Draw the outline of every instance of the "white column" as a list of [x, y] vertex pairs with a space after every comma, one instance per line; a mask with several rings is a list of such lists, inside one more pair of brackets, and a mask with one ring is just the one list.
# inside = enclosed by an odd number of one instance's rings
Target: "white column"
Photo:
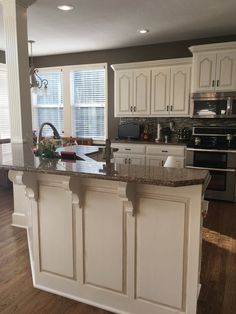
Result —
[[23, 143], [25, 142], [32, 143], [32, 125], [31, 104], [30, 93], [29, 70], [28, 41], [27, 28], [27, 7], [35, 1], [29, 0], [0, 0], [3, 7], [3, 15], [5, 36], [6, 60], [8, 71], [9, 110], [10, 112], [11, 138], [12, 143]]

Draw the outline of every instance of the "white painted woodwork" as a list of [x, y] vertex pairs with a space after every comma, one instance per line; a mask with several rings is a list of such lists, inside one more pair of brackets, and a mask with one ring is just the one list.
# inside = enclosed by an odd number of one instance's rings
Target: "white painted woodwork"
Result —
[[29, 207], [29, 199], [26, 197], [25, 192], [25, 186], [23, 185], [19, 185], [13, 184], [14, 205], [14, 212], [12, 215], [12, 225], [18, 227], [27, 228], [28, 224], [28, 214], [27, 210]]
[[[148, 198], [142, 195], [138, 197], [137, 206], [138, 214], [136, 218], [136, 298], [144, 301], [168, 305], [168, 306], [180, 309], [183, 307], [184, 278], [184, 267], [186, 255], [185, 238], [185, 227], [186, 223], [185, 214], [185, 204], [182, 202], [176, 202], [172, 200], [161, 200], [157, 198]], [[154, 284], [158, 282], [161, 283], [157, 286]]]
[[191, 67], [189, 66], [176, 66], [171, 68], [171, 77], [170, 98], [170, 115], [176, 116], [179, 115], [188, 115], [189, 111], [190, 95], [190, 85], [191, 71]]
[[184, 167], [185, 161], [185, 146], [179, 145], [181, 146], [175, 145], [169, 145], [141, 144], [137, 145], [133, 144], [117, 143], [112, 143], [111, 147], [120, 149], [114, 153], [114, 163], [119, 164], [129, 164], [144, 165], [162, 167], [168, 156], [174, 156], [176, 161], [177, 167], [180, 168]]
[[146, 158], [146, 165], [148, 166], [163, 167], [165, 161], [167, 157], [160, 156], [156, 155], [158, 156], [153, 156], [147, 155]]
[[234, 91], [236, 88], [236, 42], [228, 42], [230, 43], [210, 44], [206, 45], [194, 46], [189, 48], [193, 55], [193, 74], [192, 91], [195, 92]]
[[196, 55], [196, 58], [194, 62], [194, 69], [195, 73], [194, 80], [194, 91], [213, 91], [215, 90], [216, 78], [216, 54], [211, 52], [212, 53], [200, 53]]
[[88, 189], [86, 192], [85, 201], [86, 206], [84, 210], [84, 252], [85, 256], [84, 260], [85, 272], [85, 283], [99, 287], [103, 289], [107, 289], [111, 291], [123, 292], [124, 281], [123, 274], [125, 273], [123, 261], [125, 250], [124, 244], [125, 230], [123, 215], [123, 209], [121, 205], [121, 201], [118, 196], [116, 191], [96, 191]]
[[129, 70], [124, 70], [126, 71], [117, 71], [115, 74], [115, 116], [126, 116], [132, 114], [133, 108], [133, 71]]
[[55, 293], [117, 313], [144, 314], [196, 314], [196, 309], [199, 281], [200, 224], [202, 200], [202, 189], [201, 185], [175, 188], [95, 179], [90, 179], [56, 175], [29, 173], [11, 171], [9, 176], [15, 184], [25, 185], [29, 202], [29, 220], [28, 237], [33, 280], [33, 284], [37, 288]]
[[48, 186], [47, 183], [41, 182], [39, 189], [38, 215], [39, 225], [39, 243], [40, 265], [41, 272], [47, 272], [70, 278], [74, 278], [74, 266], [73, 261], [74, 257], [73, 248], [74, 225], [72, 209], [72, 194], [60, 187], [52, 186]]
[[234, 52], [221, 52], [217, 53], [216, 82], [216, 90], [222, 91], [235, 90], [236, 88], [236, 51], [232, 51]]
[[[191, 70], [191, 59], [187, 58], [182, 59], [164, 60], [111, 65], [115, 73], [115, 116], [135, 116], [139, 117], [164, 116], [169, 116], [170, 114], [174, 116], [188, 116], [189, 112], [189, 101]], [[130, 90], [132, 87], [132, 97], [130, 94]], [[124, 82], [122, 86], [121, 82], [121, 77]], [[133, 83], [130, 83], [131, 79]], [[171, 113], [171, 108], [173, 109]]]
[[141, 69], [133, 71], [133, 75], [134, 96], [133, 101], [133, 115], [136, 116], [149, 115], [150, 113], [150, 107], [151, 79], [151, 70], [149, 69]]
[[151, 115], [169, 115], [170, 93], [170, 68], [168, 67], [160, 67], [152, 69], [152, 89], [151, 108]]
[[27, 142], [32, 143], [32, 127], [31, 104], [30, 94], [29, 71], [28, 41], [27, 28], [27, 5], [31, 3], [31, 2], [24, 0], [19, 1], [11, 0], [5, 0], [2, 2], [3, 8], [3, 16], [5, 37], [6, 55], [6, 60], [8, 71], [8, 92], [11, 132], [11, 143], [20, 143]]

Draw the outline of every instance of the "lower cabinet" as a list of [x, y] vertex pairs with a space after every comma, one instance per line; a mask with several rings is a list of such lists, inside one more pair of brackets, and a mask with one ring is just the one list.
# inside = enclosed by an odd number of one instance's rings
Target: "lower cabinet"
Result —
[[[114, 153], [114, 157], [113, 161], [117, 164], [145, 165], [150, 166], [163, 167], [169, 155], [175, 157], [176, 168], [183, 168], [185, 163], [185, 146], [169, 145], [149, 145], [141, 144], [132, 146], [127, 144], [117, 145], [113, 144], [112, 146], [119, 149], [119, 152]], [[144, 154], [136, 154], [141, 151]], [[129, 151], [129, 153], [124, 153], [125, 151]]]
[[140, 155], [128, 154], [128, 155], [116, 153], [115, 155], [114, 153], [114, 162], [120, 164], [124, 164], [141, 165], [145, 165], [145, 155]]

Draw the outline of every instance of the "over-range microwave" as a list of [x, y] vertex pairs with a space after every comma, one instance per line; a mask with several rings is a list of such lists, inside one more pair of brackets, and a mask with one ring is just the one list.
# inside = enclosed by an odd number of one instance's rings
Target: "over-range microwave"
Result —
[[224, 93], [193, 93], [191, 97], [191, 117], [194, 118], [236, 118], [236, 92], [226, 92]]

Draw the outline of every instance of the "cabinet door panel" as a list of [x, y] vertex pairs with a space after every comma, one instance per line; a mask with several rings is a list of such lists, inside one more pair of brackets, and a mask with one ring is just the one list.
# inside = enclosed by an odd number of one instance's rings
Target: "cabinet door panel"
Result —
[[170, 100], [170, 105], [171, 109], [170, 114], [173, 115], [187, 115], [189, 112], [190, 90], [190, 80], [191, 70], [190, 66], [176, 66], [171, 68], [171, 79]]
[[133, 73], [130, 69], [125, 71], [117, 71], [115, 74], [115, 116], [123, 116], [132, 115], [132, 111], [133, 95]]
[[223, 52], [217, 54], [217, 71], [216, 80], [217, 78], [216, 90], [235, 90], [236, 86], [236, 52], [229, 52], [227, 53]]
[[151, 166], [162, 167], [163, 166], [164, 162], [167, 157], [161, 156], [147, 156], [146, 159], [146, 164], [147, 166]]
[[179, 309], [183, 309], [183, 297], [185, 290], [184, 276], [185, 272], [184, 266], [186, 261], [185, 232], [186, 220], [185, 207], [184, 203], [169, 200], [149, 199], [141, 196], [138, 200], [137, 204], [136, 231], [136, 297], [141, 300], [157, 304], [162, 304], [174, 307]]
[[116, 153], [115, 155], [114, 153], [114, 162], [118, 164], [123, 164], [127, 163], [128, 157], [127, 159], [127, 155], [123, 155], [123, 154]]
[[170, 84], [170, 68], [168, 67], [161, 68], [161, 67], [152, 70], [152, 89], [151, 110], [151, 114], [154, 115], [169, 115], [168, 108], [169, 104]]
[[128, 162], [129, 163], [133, 165], [145, 165], [145, 156], [129, 155]]
[[147, 69], [143, 69], [139, 70], [135, 70], [134, 73], [134, 101], [133, 106], [134, 104], [134, 110], [133, 115], [139, 116], [146, 115], [150, 114], [150, 96], [151, 88], [150, 84], [151, 70]]
[[197, 54], [196, 57], [195, 64], [194, 91], [214, 91], [216, 82], [215, 83], [216, 71], [216, 53], [204, 53], [200, 54]]

